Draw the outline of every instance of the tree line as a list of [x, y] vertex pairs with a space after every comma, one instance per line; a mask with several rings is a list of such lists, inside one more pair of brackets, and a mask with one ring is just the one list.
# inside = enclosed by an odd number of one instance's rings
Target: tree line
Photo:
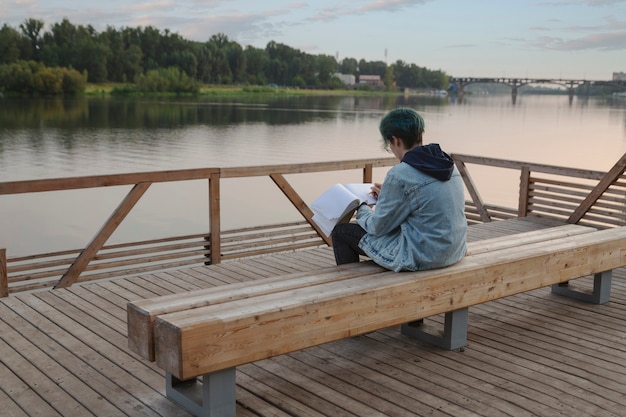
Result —
[[[87, 82], [96, 83], [112, 82], [133, 84], [137, 89], [145, 91], [197, 91], [201, 84], [275, 85], [303, 88], [344, 88], [344, 84], [333, 73], [353, 74], [356, 78], [363, 74], [380, 76], [386, 89], [422, 88], [447, 89], [449, 77], [440, 70], [432, 70], [399, 60], [389, 65], [382, 61], [367, 61], [363, 59], [345, 58], [339, 61], [331, 55], [314, 55], [271, 40], [264, 49], [249, 46], [243, 47], [220, 32], [205, 42], [191, 41], [166, 29], [162, 31], [152, 26], [115, 28], [109, 26], [100, 33], [91, 26], [76, 25], [65, 19], [51, 25], [47, 31], [42, 20], [29, 18], [16, 28], [4, 24], [0, 30], [0, 91], [37, 92], [45, 93], [46, 85], [55, 83], [54, 92], [74, 92]], [[41, 79], [56, 79], [46, 84]]]

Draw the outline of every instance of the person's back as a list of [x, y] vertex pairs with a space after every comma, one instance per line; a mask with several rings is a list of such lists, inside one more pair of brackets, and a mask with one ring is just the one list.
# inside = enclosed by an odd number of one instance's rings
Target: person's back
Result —
[[382, 185], [373, 190], [378, 196], [376, 207], [362, 206], [357, 210], [357, 224], [352, 223], [336, 225], [332, 235], [337, 264], [359, 261], [359, 255], [366, 255], [383, 267], [396, 271], [431, 269], [450, 265], [458, 261], [465, 255], [467, 222], [464, 214], [465, 200], [462, 179], [451, 158], [436, 143], [422, 146], [423, 120], [413, 109], [396, 109], [389, 112], [381, 121], [380, 130], [386, 146], [402, 162], [390, 169]]
[[444, 181], [435, 178], [419, 170], [404, 161], [390, 170], [386, 178], [375, 210], [363, 210], [358, 215], [357, 223], [367, 231], [359, 243], [360, 248], [379, 265], [394, 271], [432, 269], [450, 265], [458, 261], [465, 255], [467, 222], [464, 211], [465, 203], [462, 178], [454, 166], [450, 167], [450, 178]]

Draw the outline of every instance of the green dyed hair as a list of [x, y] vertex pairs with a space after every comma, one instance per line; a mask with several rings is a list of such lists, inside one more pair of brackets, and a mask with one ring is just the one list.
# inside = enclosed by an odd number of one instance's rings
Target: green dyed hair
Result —
[[425, 124], [423, 119], [415, 110], [408, 108], [396, 108], [387, 113], [380, 122], [379, 129], [383, 139], [385, 149], [389, 149], [388, 148], [393, 136], [401, 139], [404, 144], [405, 148], [409, 149], [417, 145], [422, 145], [422, 138]]

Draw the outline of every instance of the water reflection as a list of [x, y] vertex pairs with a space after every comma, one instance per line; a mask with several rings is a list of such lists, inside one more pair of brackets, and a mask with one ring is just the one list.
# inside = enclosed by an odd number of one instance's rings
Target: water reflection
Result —
[[[426, 122], [426, 142], [439, 142], [446, 151], [607, 171], [626, 150], [626, 101], [622, 98], [576, 98], [571, 105], [567, 96], [519, 96], [514, 106], [509, 96], [466, 96], [460, 102], [451, 97], [389, 96], [361, 96], [216, 98], [126, 99], [97, 97], [83, 98], [0, 99], [0, 181], [204, 167], [285, 164], [381, 157], [390, 156], [382, 150], [378, 129], [379, 118], [389, 109], [399, 106], [411, 106], [424, 115]], [[27, 254], [83, 246], [95, 233], [127, 190], [106, 189], [0, 197], [4, 222], [0, 222], [0, 247], [9, 247], [11, 254]], [[118, 242], [198, 232], [207, 228], [206, 183], [172, 183], [153, 187], [112, 239]], [[253, 188], [242, 192], [225, 181], [222, 188], [223, 227], [229, 228], [299, 219], [293, 207], [282, 199], [271, 180], [245, 181], [245, 186]], [[518, 173], [498, 175], [472, 167], [472, 175], [487, 202], [516, 206]], [[346, 178], [343, 172], [340, 177], [292, 178], [303, 198], [312, 199], [328, 185]], [[250, 201], [273, 201], [254, 205], [255, 219], [250, 218]], [[385, 173], [376, 171], [374, 179], [381, 180]], [[358, 181], [360, 173], [356, 172], [348, 181]]]
[[126, 99], [106, 98], [82, 98], [6, 99], [0, 100], [0, 126], [9, 129], [19, 129], [58, 128], [62, 129], [81, 128], [171, 129], [185, 126], [209, 124], [213, 126], [224, 126], [246, 123], [265, 123], [269, 125], [287, 125], [304, 123], [314, 120], [326, 120], [334, 118], [336, 112], [375, 111], [401, 106], [423, 105], [432, 106], [444, 106], [448, 104], [447, 100], [435, 97], [375, 96], [368, 97], [352, 96], [300, 96], [296, 97], [252, 97], [243, 99], [221, 98]]

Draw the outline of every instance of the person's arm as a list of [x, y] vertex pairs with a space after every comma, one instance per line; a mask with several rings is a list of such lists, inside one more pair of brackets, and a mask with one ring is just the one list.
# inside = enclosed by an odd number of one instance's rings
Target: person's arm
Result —
[[407, 199], [407, 190], [402, 181], [398, 181], [394, 176], [388, 175], [383, 185], [380, 190], [375, 210], [368, 206], [364, 205], [360, 207], [357, 212], [357, 223], [367, 231], [365, 232], [375, 235], [382, 235], [390, 232], [396, 229], [410, 214], [412, 210], [411, 204]]

